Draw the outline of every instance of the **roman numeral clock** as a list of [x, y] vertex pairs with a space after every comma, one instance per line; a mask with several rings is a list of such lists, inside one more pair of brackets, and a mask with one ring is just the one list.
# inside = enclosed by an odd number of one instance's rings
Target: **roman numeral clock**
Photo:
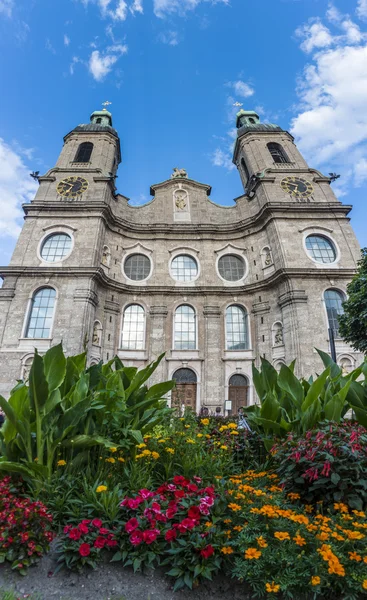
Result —
[[283, 190], [289, 194], [293, 198], [299, 201], [307, 201], [310, 196], [312, 195], [314, 190], [312, 184], [306, 180], [298, 177], [292, 176], [288, 176], [283, 179], [280, 184]]
[[82, 177], [78, 176], [70, 176], [60, 181], [57, 186], [57, 193], [64, 198], [71, 201], [80, 197], [87, 190], [88, 186], [88, 181]]

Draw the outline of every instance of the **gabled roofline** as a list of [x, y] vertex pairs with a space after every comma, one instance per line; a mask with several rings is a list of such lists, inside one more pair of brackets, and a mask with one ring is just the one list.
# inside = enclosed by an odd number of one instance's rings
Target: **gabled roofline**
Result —
[[196, 181], [185, 177], [175, 177], [156, 184], [153, 184], [150, 188], [150, 195], [154, 196], [156, 190], [163, 188], [169, 185], [169, 184], [173, 184], [177, 182], [184, 183], [189, 183], [194, 185], [206, 191], [207, 196], [210, 196], [212, 190], [211, 186]]

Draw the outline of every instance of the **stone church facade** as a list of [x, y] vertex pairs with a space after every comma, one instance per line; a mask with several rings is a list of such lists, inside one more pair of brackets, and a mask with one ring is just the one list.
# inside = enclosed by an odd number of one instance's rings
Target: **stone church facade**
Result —
[[25, 222], [9, 266], [0, 269], [4, 281], [0, 293], [0, 393], [6, 396], [18, 379], [27, 377], [35, 346], [42, 353], [61, 340], [67, 354], [77, 354], [87, 347], [89, 363], [110, 360], [116, 353], [126, 365], [144, 366], [165, 351], [165, 357], [154, 376], [154, 382], [173, 377], [178, 383], [171, 402], [212, 410], [232, 407], [232, 412], [256, 400], [252, 380], [252, 364], [264, 356], [277, 367], [297, 359], [296, 373], [306, 377], [322, 368], [315, 347], [330, 353], [330, 328], [334, 334], [338, 362], [348, 371], [362, 360], [338, 336], [337, 314], [341, 312], [347, 284], [354, 274], [361, 251], [347, 216], [351, 209], [337, 200], [330, 186], [331, 180], [306, 163], [290, 134], [274, 124], [262, 124], [256, 112], [240, 110], [237, 117], [238, 134], [233, 157], [245, 190], [232, 207], [220, 206], [210, 200], [211, 186], [190, 179], [184, 169], [178, 169], [165, 181], [151, 186], [152, 201], [138, 207], [129, 205], [127, 198], [116, 192], [115, 177], [121, 159], [119, 137], [112, 125], [112, 116], [106, 109], [92, 113], [90, 124], [79, 125], [64, 137], [64, 144], [55, 167], [39, 178], [39, 189], [32, 203], [24, 205]]

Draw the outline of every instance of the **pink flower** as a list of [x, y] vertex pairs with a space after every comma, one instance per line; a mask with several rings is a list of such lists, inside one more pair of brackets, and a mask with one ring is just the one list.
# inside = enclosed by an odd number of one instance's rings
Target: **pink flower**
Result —
[[137, 498], [127, 498], [122, 501], [121, 506], [126, 506], [129, 508], [133, 510], [137, 509], [141, 502], [143, 502], [143, 498], [138, 496]]
[[141, 489], [139, 492], [139, 496], [145, 500], [153, 497], [154, 495], [155, 494], [147, 489]]
[[84, 557], [89, 556], [90, 554], [90, 545], [86, 543], [83, 543], [79, 548], [79, 554]]
[[323, 470], [322, 468], [321, 474], [322, 476], [329, 477], [330, 472], [331, 468], [331, 465], [329, 461], [325, 461], [324, 465], [323, 466]]
[[152, 530], [147, 530], [143, 532], [143, 538], [146, 544], [148, 544], [148, 545], [154, 542], [157, 538], [160, 532], [158, 529], [150, 529]]
[[144, 538], [143, 533], [142, 531], [138, 530], [134, 530], [130, 536], [129, 539], [132, 545], [136, 546], [140, 545], [143, 541]]
[[98, 528], [101, 528], [103, 523], [102, 522], [100, 519], [95, 519], [94, 520], [93, 519], [91, 523], [94, 527]]
[[127, 522], [125, 526], [125, 530], [129, 533], [133, 532], [133, 531], [139, 527], [139, 523], [137, 519], [136, 518], [132, 518]]
[[66, 535], [67, 532], [68, 534], [71, 529], [72, 529], [72, 525], [68, 525], [64, 527], [63, 531]]
[[177, 537], [177, 532], [175, 529], [171, 529], [167, 531], [165, 535], [165, 540], [168, 541], [172, 541], [176, 539]]

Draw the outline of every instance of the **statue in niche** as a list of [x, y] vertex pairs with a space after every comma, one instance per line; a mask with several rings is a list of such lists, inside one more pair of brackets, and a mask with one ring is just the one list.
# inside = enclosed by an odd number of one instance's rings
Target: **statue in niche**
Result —
[[179, 178], [188, 178], [188, 175], [186, 170], [184, 169], [178, 169], [176, 166], [173, 170], [173, 174], [172, 172], [171, 177], [172, 179]]
[[345, 376], [346, 376], [350, 373], [352, 369], [352, 365], [350, 361], [351, 360], [344, 358], [346, 359], [342, 359], [340, 363], [340, 367], [342, 371], [342, 375]]
[[179, 190], [175, 191], [175, 205], [178, 210], [184, 210], [187, 206], [187, 192], [184, 190]]
[[284, 344], [283, 337], [283, 330], [282, 326], [279, 325], [275, 331], [274, 342], [275, 346], [279, 346]]
[[103, 249], [102, 260], [101, 259], [102, 264], [108, 267], [109, 267], [110, 263], [111, 253], [108, 247], [104, 245]]
[[265, 266], [268, 266], [272, 264], [273, 262], [270, 249], [268, 247], [266, 250], [265, 248], [264, 262]]
[[94, 325], [93, 331], [92, 344], [95, 345], [100, 346], [101, 344], [101, 331], [99, 323], [96, 322]]
[[27, 381], [29, 378], [30, 371], [33, 361], [33, 356], [32, 358], [28, 358], [23, 366], [23, 372], [22, 377], [23, 381]]

